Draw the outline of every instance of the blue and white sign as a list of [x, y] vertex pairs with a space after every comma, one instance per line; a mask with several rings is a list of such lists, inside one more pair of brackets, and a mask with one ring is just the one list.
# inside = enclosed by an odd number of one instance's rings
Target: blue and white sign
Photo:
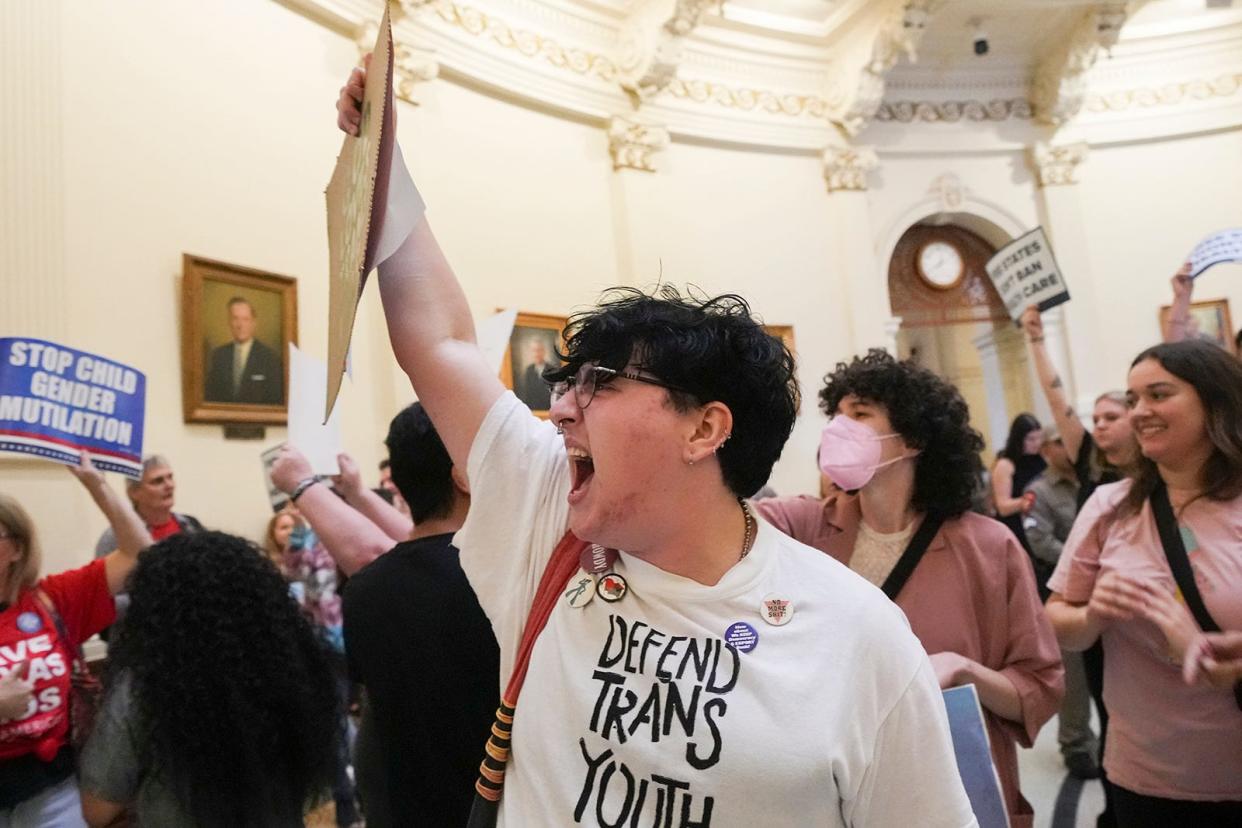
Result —
[[30, 338], [0, 338], [0, 450], [76, 465], [82, 450], [87, 451], [96, 467], [138, 478], [141, 474], [145, 396], [145, 374], [108, 359], [43, 340]]
[[1231, 228], [1216, 233], [1202, 240], [1192, 251], [1190, 255], [1191, 272], [1190, 277], [1195, 279], [1208, 268], [1221, 263], [1242, 261], [1242, 228]]
[[949, 722], [956, 760], [961, 778], [980, 828], [1009, 828], [1010, 824], [998, 773], [993, 762], [983, 711], [974, 684], [967, 684], [942, 691]]

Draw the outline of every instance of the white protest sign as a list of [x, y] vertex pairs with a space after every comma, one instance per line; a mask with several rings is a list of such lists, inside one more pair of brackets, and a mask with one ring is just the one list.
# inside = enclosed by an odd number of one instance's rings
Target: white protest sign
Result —
[[309, 356], [290, 343], [288, 430], [289, 441], [306, 456], [315, 474], [334, 475], [340, 473], [336, 457], [342, 450], [339, 408], [334, 408], [326, 423], [321, 423], [328, 387], [328, 370], [325, 362]]
[[1212, 234], [1197, 244], [1190, 254], [1191, 279], [1196, 278], [1207, 269], [1214, 265], [1226, 262], [1242, 262], [1242, 228], [1231, 228]]
[[1042, 226], [1015, 239], [1000, 250], [987, 262], [986, 270], [1012, 318], [1017, 321], [1028, 306], [1036, 305], [1043, 311], [1067, 301], [1070, 297], [1067, 285], [1058, 267]]
[[499, 375], [506, 351], [510, 343], [517, 314], [517, 310], [504, 310], [476, 324], [476, 341], [493, 373]]
[[285, 444], [281, 443], [262, 452], [260, 458], [269, 499], [274, 512], [280, 511], [289, 501], [288, 495], [279, 489], [272, 480], [271, 471]]

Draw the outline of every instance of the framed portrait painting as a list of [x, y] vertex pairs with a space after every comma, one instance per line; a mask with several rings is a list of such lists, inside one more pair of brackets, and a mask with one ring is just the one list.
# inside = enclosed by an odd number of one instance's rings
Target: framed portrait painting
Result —
[[288, 343], [297, 341], [296, 279], [186, 254], [183, 258], [182, 311], [182, 377], [184, 422], [205, 423], [286, 424], [287, 418], [288, 372]]
[[560, 365], [557, 354], [563, 347], [561, 333], [567, 321], [566, 317], [519, 312], [501, 368], [501, 381], [537, 415], [546, 418], [551, 401], [550, 388], [542, 378], [542, 371]]
[[[1235, 337], [1227, 298], [1192, 302], [1187, 321], [1185, 339], [1197, 339], [1212, 342], [1232, 354], [1237, 355]], [[1171, 306], [1161, 306], [1159, 319], [1162, 338], [1167, 340], [1168, 324]]]

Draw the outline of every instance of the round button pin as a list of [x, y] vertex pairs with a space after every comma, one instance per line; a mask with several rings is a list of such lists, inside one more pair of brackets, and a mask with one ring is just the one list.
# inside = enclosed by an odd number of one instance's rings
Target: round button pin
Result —
[[615, 573], [608, 573], [600, 578], [596, 584], [596, 591], [601, 599], [612, 604], [619, 601], [627, 594], [628, 584], [623, 577]]
[[794, 608], [792, 602], [787, 596], [777, 593], [768, 593], [762, 600], [760, 609], [763, 619], [769, 624], [775, 626], [782, 626], [790, 622], [794, 613]]
[[571, 608], [582, 608], [591, 602], [595, 596], [595, 578], [588, 573], [580, 570], [568, 583], [567, 588], [563, 594]]
[[580, 566], [585, 572], [596, 575], [606, 572], [611, 569], [618, 558], [619, 554], [616, 549], [607, 548], [594, 544], [580, 552]]
[[726, 629], [724, 637], [725, 641], [740, 652], [748, 653], [757, 646], [759, 637], [755, 628], [744, 622], [735, 622]]
[[19, 630], [26, 633], [34, 633], [40, 631], [43, 627], [43, 623], [40, 617], [34, 612], [27, 611], [20, 614], [17, 619], [16, 624]]

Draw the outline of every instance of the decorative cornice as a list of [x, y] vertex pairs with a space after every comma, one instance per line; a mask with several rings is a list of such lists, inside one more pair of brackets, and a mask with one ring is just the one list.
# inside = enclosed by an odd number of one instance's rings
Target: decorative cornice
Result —
[[609, 119], [607, 127], [610, 153], [612, 157], [614, 171], [622, 169], [631, 169], [649, 172], [655, 171], [651, 156], [656, 152], [665, 148], [669, 144], [670, 138], [667, 128], [627, 116], [616, 115]]
[[1037, 122], [1059, 127], [1075, 117], [1082, 108], [1087, 92], [1087, 73], [1095, 63], [1101, 51], [1115, 46], [1128, 13], [1143, 4], [1144, 0], [1133, 0], [1133, 2], [1103, 2], [1084, 13], [1071, 33], [1049, 56], [1037, 66], [1031, 84], [1030, 97]]
[[1032, 160], [1041, 187], [1073, 185], [1077, 183], [1075, 172], [1079, 164], [1087, 158], [1088, 146], [1084, 141], [1072, 144], [1056, 146], [1041, 143], [1036, 144], [1032, 151]]
[[877, 155], [871, 147], [858, 147], [828, 146], [822, 153], [823, 171], [829, 194], [840, 190], [855, 191], [867, 190], [867, 174], [878, 165]]
[[744, 88], [734, 88], [709, 81], [673, 78], [665, 90], [672, 96], [704, 104], [709, 103], [743, 111], [760, 111], [772, 115], [803, 116], [825, 118], [831, 106], [822, 98], [810, 95], [782, 94], [768, 90]]
[[956, 123], [964, 120], [972, 122], [1003, 121], [1011, 119], [1028, 120], [1032, 117], [1032, 106], [1025, 98], [1006, 99], [953, 101], [892, 101], [880, 103], [875, 115], [875, 120], [881, 122], [911, 123], [916, 121], [928, 123]]
[[1134, 108], [1147, 108], [1179, 105], [1189, 100], [1203, 101], [1219, 97], [1229, 97], [1242, 93], [1242, 72], [1222, 75], [1212, 80], [1197, 79], [1181, 82], [1169, 83], [1156, 88], [1140, 88], [1088, 94], [1084, 108], [1091, 113], [1119, 112]]
[[882, 102], [885, 85], [885, 77], [903, 54], [912, 64], [916, 59], [916, 50], [930, 16], [934, 0], [908, 0], [901, 7], [894, 10], [882, 25], [873, 44], [870, 57], [861, 68], [853, 102], [837, 120], [846, 135], [854, 136], [861, 132], [876, 114]]
[[638, 102], [652, 98], [665, 88], [676, 74], [682, 59], [684, 41], [693, 30], [705, 12], [720, 5], [723, 0], [647, 0], [637, 5], [620, 32], [616, 62], [620, 72], [619, 83], [633, 101]]

